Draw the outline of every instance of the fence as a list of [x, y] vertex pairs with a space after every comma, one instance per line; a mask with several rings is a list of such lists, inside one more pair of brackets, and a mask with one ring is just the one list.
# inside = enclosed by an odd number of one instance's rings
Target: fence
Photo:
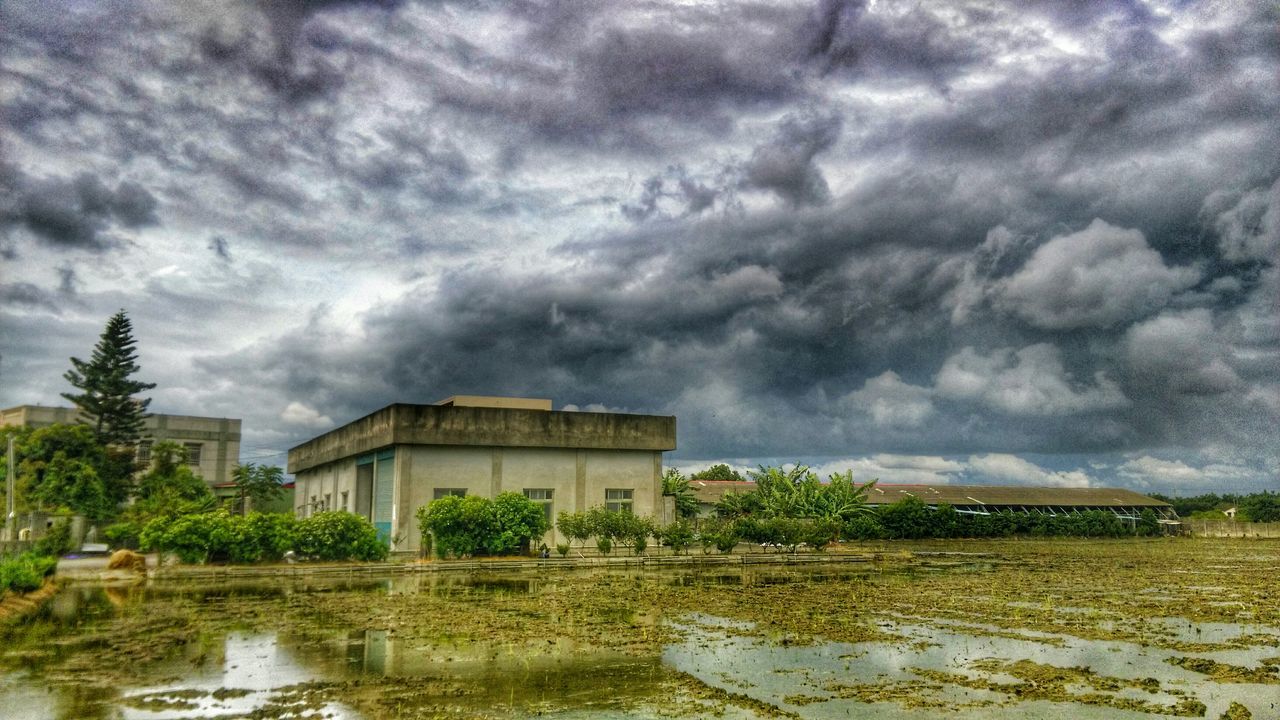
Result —
[[1183, 519], [1183, 523], [1192, 536], [1197, 537], [1228, 538], [1280, 538], [1280, 522], [1264, 523], [1256, 523], [1231, 520], [1217, 520]]

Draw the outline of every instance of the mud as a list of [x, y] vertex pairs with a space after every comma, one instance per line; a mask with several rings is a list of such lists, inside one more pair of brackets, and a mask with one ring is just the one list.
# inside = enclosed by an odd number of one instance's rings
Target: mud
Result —
[[1280, 544], [1169, 539], [1156, 541], [1035, 541], [859, 545], [853, 552], [879, 552], [884, 561], [857, 568], [836, 565], [605, 569], [403, 574], [382, 578], [201, 581], [154, 579], [135, 586], [70, 588], [24, 622], [0, 630], [6, 650], [0, 661], [0, 701], [31, 699], [22, 718], [110, 716], [124, 708], [130, 717], [380, 718], [403, 717], [505, 718], [560, 713], [621, 717], [948, 717], [1036, 717], [1054, 713], [1088, 717], [1266, 717], [1280, 714], [1280, 581], [1273, 576]]

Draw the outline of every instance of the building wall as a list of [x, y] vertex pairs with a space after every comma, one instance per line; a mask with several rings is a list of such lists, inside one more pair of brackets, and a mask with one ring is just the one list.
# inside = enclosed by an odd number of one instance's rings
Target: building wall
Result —
[[[197, 443], [200, 447], [199, 463], [192, 468], [211, 486], [230, 483], [240, 455], [241, 423], [239, 419], [160, 414], [151, 414], [144, 419], [143, 439], [153, 442], [170, 441], [184, 445]], [[35, 428], [45, 427], [57, 423], [72, 424], [78, 422], [79, 412], [73, 408], [24, 405], [0, 411], [0, 426], [13, 425]]]
[[[401, 445], [394, 448], [394, 508], [391, 536], [394, 551], [419, 552], [422, 538], [416, 519], [417, 509], [430, 503], [438, 490], [464, 490], [465, 494], [492, 498], [502, 492], [523, 492], [527, 490], [551, 490], [551, 521], [562, 511], [575, 512], [606, 504], [606, 489], [632, 490], [632, 512], [662, 520], [661, 485], [661, 451], [583, 450], [568, 448], [531, 448]], [[348, 458], [298, 472], [295, 478], [298, 517], [306, 517], [318, 509], [310, 505], [312, 497], [322, 506], [327, 493], [331, 499], [328, 508], [354, 510], [356, 458]], [[553, 527], [541, 541], [551, 545], [565, 541]], [[347, 508], [342, 508], [341, 493], [346, 491], [350, 500]]]

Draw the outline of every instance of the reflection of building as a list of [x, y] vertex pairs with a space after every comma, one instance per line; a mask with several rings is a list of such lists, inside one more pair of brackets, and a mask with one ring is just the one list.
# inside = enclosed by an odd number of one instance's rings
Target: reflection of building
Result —
[[[983, 515], [1008, 511], [1023, 514], [1067, 515], [1092, 510], [1110, 512], [1125, 520], [1136, 520], [1143, 509], [1154, 511], [1162, 524], [1179, 525], [1178, 518], [1171, 505], [1130, 490], [1111, 488], [1068, 488], [1008, 486], [885, 484], [877, 483], [866, 496], [867, 505], [883, 506], [914, 496], [928, 506], [949, 505], [962, 514]], [[755, 490], [755, 482], [719, 481], [691, 481], [690, 486], [699, 502], [700, 516], [714, 515], [714, 507], [726, 493], [746, 493]]]
[[[140, 460], [148, 460], [151, 446], [156, 442], [167, 441], [178, 443], [187, 449], [189, 465], [211, 486], [230, 483], [239, 458], [242, 420], [236, 419], [157, 414], [145, 416], [142, 437], [138, 450]], [[39, 428], [57, 423], [72, 424], [77, 422], [80, 413], [73, 408], [24, 405], [0, 411], [0, 426], [12, 425]]]
[[551, 400], [457, 396], [433, 405], [394, 404], [289, 450], [288, 471], [295, 474], [297, 511], [301, 517], [323, 509], [348, 510], [368, 517], [396, 551], [414, 551], [420, 549], [415, 510], [440, 496], [473, 494], [492, 497], [503, 491], [516, 491], [543, 505], [549, 516], [603, 505], [648, 516], [661, 515], [662, 451], [675, 449], [675, 417], [624, 414], [551, 411]]

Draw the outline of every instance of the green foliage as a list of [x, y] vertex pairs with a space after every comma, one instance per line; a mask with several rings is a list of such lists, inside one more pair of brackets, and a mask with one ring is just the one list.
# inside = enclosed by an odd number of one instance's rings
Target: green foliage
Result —
[[106, 449], [95, 440], [91, 430], [83, 426], [55, 424], [31, 432], [14, 448], [19, 461], [17, 468], [19, 495], [28, 503], [49, 509], [64, 508], [98, 522], [112, 516], [116, 509], [115, 493], [106, 486], [113, 476], [113, 466]]
[[688, 523], [682, 520], [678, 520], [657, 531], [657, 537], [662, 544], [672, 549], [673, 553], [680, 554], [687, 550], [692, 544], [695, 538], [693, 527]]
[[485, 546], [488, 553], [494, 555], [505, 555], [526, 551], [534, 538], [539, 538], [547, 532], [549, 528], [543, 508], [520, 493], [514, 492], [503, 492], [492, 500], [496, 534], [489, 539]]
[[880, 509], [879, 519], [885, 537], [889, 539], [912, 539], [925, 538], [934, 536], [932, 517], [932, 512], [922, 500], [911, 495], [901, 500]]
[[385, 559], [388, 553], [388, 546], [378, 539], [376, 529], [366, 518], [344, 511], [325, 511], [297, 521], [294, 531], [294, 548], [297, 553], [305, 557], [329, 561], [380, 561]]
[[177, 503], [202, 503], [212, 500], [213, 496], [206, 483], [187, 465], [187, 451], [183, 446], [171, 441], [162, 441], [154, 444], [151, 450], [151, 462], [147, 471], [138, 480], [135, 490], [137, 503], [143, 506], [140, 512], [152, 514]]
[[143, 524], [135, 521], [122, 521], [106, 526], [103, 530], [103, 537], [110, 547], [117, 549], [124, 548], [137, 550], [140, 545], [140, 540]]
[[582, 545], [593, 535], [586, 513], [561, 511], [558, 515], [556, 525], [560, 533], [571, 542], [575, 541]]
[[73, 547], [70, 524], [67, 520], [60, 522], [55, 522], [45, 535], [34, 543], [32, 552], [37, 555], [57, 558], [71, 551]]
[[95, 439], [103, 445], [135, 446], [143, 427], [143, 419], [150, 400], [133, 397], [138, 393], [154, 388], [154, 384], [130, 379], [140, 368], [137, 363], [136, 342], [132, 336], [132, 327], [124, 309], [110, 317], [88, 363], [72, 356], [72, 369], [64, 373], [64, 378], [81, 392], [61, 394], [79, 408], [86, 424], [92, 428]]
[[213, 512], [183, 515], [172, 518], [161, 516], [149, 521], [141, 533], [140, 544], [144, 551], [158, 550], [173, 553], [183, 562], [193, 564], [229, 560], [231, 553], [231, 545], [237, 535], [233, 530], [230, 517], [224, 509]]
[[606, 536], [597, 537], [596, 544], [597, 548], [601, 554], [607, 555], [611, 554], [613, 546], [612, 540]]
[[692, 474], [689, 479], [696, 481], [731, 481], [742, 482], [746, 480], [738, 471], [731, 469], [727, 464], [715, 464], [701, 471]]
[[698, 503], [694, 493], [689, 484], [689, 479], [673, 468], [669, 468], [665, 472], [662, 479], [662, 495], [673, 497], [676, 513], [679, 518], [692, 518], [698, 515]]
[[249, 506], [260, 507], [278, 499], [284, 494], [283, 481], [283, 469], [277, 466], [259, 465], [251, 462], [237, 467], [233, 474], [236, 487], [238, 508], [243, 515]]
[[430, 535], [435, 552], [441, 559], [451, 554], [460, 557], [484, 554], [505, 555], [526, 551], [532, 539], [539, 537], [549, 530], [542, 507], [519, 493], [507, 492], [492, 500], [478, 496], [447, 496], [431, 502], [417, 511], [420, 529], [425, 538]]
[[565, 557], [569, 553], [571, 548], [569, 543], [558, 543], [556, 546], [557, 553], [562, 557]]
[[53, 573], [57, 564], [57, 558], [31, 552], [0, 559], [0, 595], [7, 591], [22, 593], [38, 590], [43, 584], [45, 577]]
[[1280, 521], [1280, 494], [1269, 492], [1264, 492], [1247, 496], [1239, 505], [1239, 511], [1247, 515], [1252, 522], [1275, 522]]
[[754, 516], [765, 518], [817, 519], [844, 521], [871, 511], [865, 500], [867, 493], [875, 481], [862, 485], [855, 484], [852, 479], [852, 472], [834, 473], [825, 484], [806, 466], [798, 464], [789, 470], [780, 467], [764, 466], [750, 473], [756, 487], [748, 493], [726, 493], [717, 505], [718, 516], [725, 518], [740, 518]]

